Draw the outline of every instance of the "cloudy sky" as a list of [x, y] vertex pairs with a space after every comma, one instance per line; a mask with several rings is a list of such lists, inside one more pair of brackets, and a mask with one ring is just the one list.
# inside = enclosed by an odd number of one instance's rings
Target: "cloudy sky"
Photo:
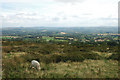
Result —
[[0, 3], [0, 19], [2, 19], [2, 27], [27, 27], [38, 26], [57, 27], [73, 27], [98, 26], [117, 26], [118, 24], [118, 18], [117, 20], [118, 14], [118, 1], [120, 0], [1, 0]]

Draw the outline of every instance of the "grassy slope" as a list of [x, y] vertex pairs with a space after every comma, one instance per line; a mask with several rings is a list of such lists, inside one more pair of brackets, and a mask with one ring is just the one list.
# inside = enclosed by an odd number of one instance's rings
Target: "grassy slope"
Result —
[[[112, 78], [118, 77], [117, 70], [118, 72], [118, 65], [117, 67], [118, 62], [117, 61], [107, 60], [108, 61], [100, 60], [86, 60], [83, 62], [66, 62], [68, 63], [61, 62], [57, 64], [53, 63], [50, 64], [46, 66], [47, 65], [45, 65], [41, 67], [46, 68], [45, 70], [40, 70], [42, 71], [38, 72], [37, 77], [45, 77], [54, 78], [52, 77], [59, 78], [67, 78], [65, 77], [72, 78], [109, 78], [107, 77]], [[47, 67], [49, 67], [48, 70], [47, 70]]]
[[[68, 61], [66, 62], [52, 63], [48, 63], [50, 64], [42, 63], [41, 61], [40, 65], [41, 63], [41, 69], [42, 67], [41, 71], [37, 71], [33, 69], [31, 69], [29, 68], [30, 64], [30, 62], [25, 62], [21, 60], [23, 59], [19, 57], [21, 56], [16, 56], [14, 61], [12, 58], [7, 59], [9, 58], [3, 59], [5, 61], [2, 63], [6, 62], [3, 67], [3, 77], [14, 78], [117, 78], [118, 76], [118, 61], [114, 60], [85, 60], [82, 62], [72, 62]], [[8, 65], [9, 63], [9, 67]]]
[[[84, 55], [83, 52], [79, 52], [82, 53], [80, 55], [78, 54], [74, 52], [74, 55], [72, 53], [68, 55], [69, 54], [60, 54], [59, 52], [59, 48], [60, 50], [63, 49], [56, 45], [31, 44], [27, 44], [23, 46], [24, 45], [15, 45], [14, 43], [14, 47], [10, 46], [3, 46], [3, 66], [2, 64], [3, 70], [3, 74], [2, 76], [6, 78], [43, 78], [117, 78], [118, 76], [118, 61], [116, 60], [109, 60], [111, 59], [106, 60], [103, 58], [104, 59], [94, 60], [88, 60], [87, 58], [83, 61], [75, 62], [71, 62], [70, 63], [69, 58], [71, 58], [71, 60], [78, 59], [80, 56], [81, 55]], [[36, 59], [40, 60], [41, 68], [43, 68], [39, 72], [35, 70], [29, 68], [31, 60], [34, 60], [32, 59]], [[51, 57], [56, 58], [63, 58], [67, 57], [67, 62], [62, 62], [54, 63], [51, 61], [48, 60], [52, 60]], [[94, 55], [93, 54], [93, 53], [97, 53], [99, 55], [103, 57], [107, 57], [111, 56], [111, 53], [105, 52], [107, 53], [93, 51], [93, 52], [91, 58], [96, 56]], [[65, 50], [64, 51], [66, 52], [72, 49], [75, 51], [77, 50], [75, 47], [67, 46], [66, 47], [62, 46], [61, 44], [61, 47], [64, 47]], [[46, 47], [48, 51], [51, 51], [48, 54], [44, 54], [44, 52], [46, 53]], [[90, 57], [90, 55], [88, 55], [85, 51], [85, 56], [88, 57]], [[60, 57], [61, 56], [52, 56], [55, 55], [63, 55]], [[43, 53], [41, 54], [36, 54], [38, 53]], [[72, 58], [73, 56], [75, 58]], [[27, 50], [32, 50], [30, 51]], [[58, 52], [55, 51], [57, 50]], [[50, 63], [45, 63], [48, 62]], [[45, 47], [45, 51], [44, 49]], [[33, 53], [34, 51], [35, 53]], [[42, 52], [39, 52], [40, 51]], [[72, 54], [72, 57], [71, 56]]]

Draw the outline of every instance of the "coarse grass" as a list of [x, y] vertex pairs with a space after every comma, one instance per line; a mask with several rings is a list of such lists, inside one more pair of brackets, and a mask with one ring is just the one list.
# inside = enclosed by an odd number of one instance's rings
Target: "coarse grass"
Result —
[[85, 60], [82, 62], [73, 62], [67, 61], [67, 62], [51, 63], [47, 64], [42, 62], [40, 62], [41, 68], [41, 70], [39, 71], [32, 69], [30, 69], [30, 62], [24, 62], [24, 60], [20, 59], [17, 57], [13, 60], [14, 59], [11, 59], [7, 60], [9, 59], [4, 60], [3, 65], [3, 78], [118, 78], [118, 61], [114, 60]]
[[[4, 54], [3, 59], [3, 78], [118, 78], [118, 62], [117, 60], [107, 59], [109, 60], [100, 58], [98, 60], [98, 55], [94, 58], [96, 54], [92, 56], [89, 56], [92, 54], [85, 53], [81, 53], [81, 55], [78, 53], [73, 53], [75, 54], [70, 53], [62, 54], [46, 54], [48, 55], [42, 54], [31, 54], [22, 52], [20, 53], [21, 52], [17, 53]], [[36, 60], [39, 61], [41, 66], [41, 70], [39, 71], [35, 70], [30, 68], [30, 65], [32, 60]]]
[[[3, 46], [2, 48], [3, 52], [2, 57], [2, 69], [3, 73], [2, 77], [5, 78], [118, 78], [118, 57], [117, 59], [118, 54], [115, 51], [111, 52], [100, 52], [99, 50], [95, 49], [88, 49], [90, 48], [94, 48], [96, 47], [86, 45], [82, 46], [69, 45], [64, 43], [65, 44], [56, 44], [42, 43], [38, 43], [14, 41], [6, 41], [8, 42], [3, 42]], [[41, 68], [41, 70], [39, 71], [29, 68], [32, 60], [36, 60], [40, 62]]]

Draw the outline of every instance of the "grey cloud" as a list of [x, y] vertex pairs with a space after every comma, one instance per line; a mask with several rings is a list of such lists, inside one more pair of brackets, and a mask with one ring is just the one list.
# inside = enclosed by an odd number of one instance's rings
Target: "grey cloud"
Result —
[[33, 16], [38, 14], [36, 13], [26, 13], [23, 12], [15, 14], [18, 15], [26, 15]]
[[68, 18], [64, 16], [60, 16], [62, 17], [56, 17], [52, 18], [52, 21], [59, 22], [57, 21], [63, 20], [67, 20]]
[[79, 18], [79, 16], [75, 15], [71, 17], [75, 18]]
[[16, 18], [22, 19], [35, 20], [39, 19], [39, 17], [38, 13], [32, 12], [25, 12], [27, 13], [23, 12], [21, 12], [14, 15]]
[[52, 17], [52, 21], [57, 21], [61, 20], [57, 17], [53, 18]]
[[81, 14], [84, 15], [93, 15], [90, 13], [83, 13], [85, 14]]
[[54, 0], [58, 2], [69, 3], [74, 3], [86, 1], [84, 0]]
[[100, 18], [100, 20], [118, 20], [118, 18]]
[[67, 20], [67, 17], [64, 17], [61, 19], [66, 20]]

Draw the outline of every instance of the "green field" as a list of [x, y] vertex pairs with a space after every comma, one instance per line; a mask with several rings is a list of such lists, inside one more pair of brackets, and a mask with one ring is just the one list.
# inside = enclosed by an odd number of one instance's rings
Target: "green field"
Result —
[[54, 40], [52, 41], [59, 42], [68, 42], [68, 40], [64, 40], [54, 39], [54, 37], [48, 37], [44, 36], [41, 38], [47, 41]]
[[13, 38], [7, 37], [2, 37], [2, 39], [11, 39]]
[[42, 39], [45, 39], [47, 41], [54, 40], [54, 37], [49, 37], [43, 36]]
[[68, 40], [60, 40], [56, 39], [53, 41], [60, 42], [68, 42]]

